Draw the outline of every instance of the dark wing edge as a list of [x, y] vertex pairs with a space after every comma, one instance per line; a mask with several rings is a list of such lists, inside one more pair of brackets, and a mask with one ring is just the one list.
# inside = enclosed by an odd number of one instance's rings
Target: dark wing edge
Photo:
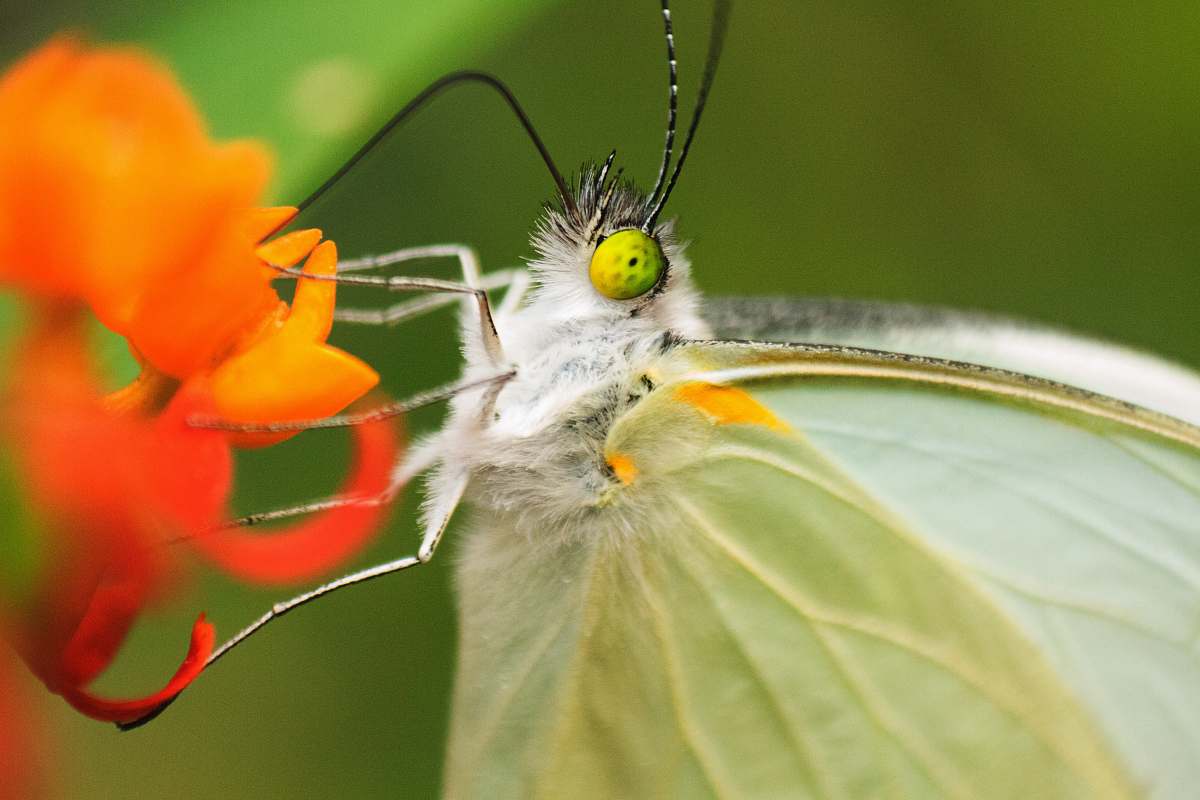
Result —
[[839, 345], [715, 340], [687, 340], [676, 345], [692, 357], [689, 361], [702, 366], [677, 377], [683, 381], [699, 380], [720, 384], [740, 383], [789, 377], [881, 380], [939, 387], [999, 397], [1006, 400], [1119, 425], [1156, 436], [1194, 450], [1200, 450], [1200, 426], [1126, 400], [1057, 381], [1010, 370], [961, 361]]
[[910, 304], [830, 298], [730, 297], [707, 299], [702, 314], [716, 338], [770, 342], [836, 345], [981, 365], [1053, 381], [1117, 399], [1200, 425], [1200, 374], [1187, 367], [1137, 349], [1076, 334], [1049, 326], [997, 315]]

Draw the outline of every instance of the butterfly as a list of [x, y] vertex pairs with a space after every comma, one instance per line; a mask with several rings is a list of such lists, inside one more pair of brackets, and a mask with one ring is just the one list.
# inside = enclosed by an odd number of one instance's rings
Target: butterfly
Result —
[[[279, 606], [214, 654], [214, 661], [281, 614], [343, 587], [430, 562], [452, 521], [459, 521], [460, 646], [445, 778], [448, 797], [1183, 797], [1200, 775], [1200, 440], [1200, 376], [1155, 357], [1045, 328], [958, 312], [854, 301], [703, 299], [693, 286], [688, 256], [664, 212], [697, 131], [721, 50], [729, 6], [719, 2], [697, 105], [675, 160], [677, 90], [670, 8], [661, 4], [669, 51], [669, 124], [661, 167], [649, 193], [620, 177], [611, 155], [568, 185], [508, 87], [484, 73], [452, 73], [416, 97], [325, 186], [332, 185], [395, 126], [439, 93], [464, 82], [484, 83], [505, 99], [545, 161], [559, 194], [532, 234], [538, 257], [524, 270], [485, 274], [469, 248], [437, 245], [341, 263], [339, 282], [428, 294], [381, 311], [341, 310], [343, 321], [397, 322], [462, 296], [463, 378], [388, 409], [389, 413], [449, 400], [448, 420], [397, 466], [396, 488], [424, 475], [423, 537], [418, 552], [327, 584]], [[367, 274], [425, 256], [457, 259], [462, 281]]]

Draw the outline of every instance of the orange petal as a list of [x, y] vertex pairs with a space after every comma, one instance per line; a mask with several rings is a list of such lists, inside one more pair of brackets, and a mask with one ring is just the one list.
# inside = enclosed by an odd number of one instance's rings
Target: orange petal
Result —
[[183, 380], [209, 368], [226, 354], [234, 343], [274, 313], [279, 301], [262, 274], [262, 267], [245, 242], [229, 239], [207, 257], [194, 263], [194, 270], [151, 286], [143, 297], [137, 313], [123, 332], [145, 359], [163, 372]]
[[[302, 339], [324, 342], [331, 332], [336, 298], [336, 283], [332, 281], [299, 279], [290, 313], [284, 327], [285, 334]], [[333, 241], [326, 241], [314, 250], [305, 265], [304, 274], [324, 276], [336, 275], [337, 268], [337, 249]]]
[[[134, 326], [137, 318], [146, 316], [146, 305], [166, 306], [167, 314], [197, 305], [209, 310], [218, 330], [213, 336], [221, 340], [212, 349], [228, 344], [227, 328], [251, 323], [237, 316], [240, 308], [255, 308], [261, 296], [271, 291], [260, 271], [246, 265], [255, 242], [243, 231], [242, 214], [257, 201], [271, 173], [271, 158], [263, 148], [247, 142], [195, 148], [195, 153], [164, 147], [157, 155], [142, 147], [140, 162], [116, 179], [110, 179], [89, 189], [85, 206], [72, 215], [91, 222], [75, 224], [85, 232], [88, 252], [80, 253], [77, 267], [86, 281], [87, 300], [104, 323], [117, 332], [129, 336], [148, 359], [154, 358], [136, 339], [145, 334]], [[130, 219], [156, 220], [151, 232], [130, 223]], [[210, 336], [196, 342], [196, 346], [205, 350]], [[187, 375], [156, 365], [182, 379]], [[140, 192], [128, 184], [142, 185]], [[176, 161], [174, 169], [164, 162]], [[163, 185], [168, 177], [174, 185]]]
[[[18, 256], [29, 238], [23, 220], [13, 210], [21, 201], [19, 191], [50, 189], [43, 181], [30, 180], [24, 136], [26, 132], [19, 122], [28, 118], [30, 108], [46, 97], [71, 69], [80, 49], [78, 43], [68, 38], [56, 38], [27, 56], [7, 71], [0, 80], [0, 281], [15, 283], [36, 292], [69, 293], [75, 285], [71, 271], [61, 269], [62, 263], [42, 263], [39, 269], [31, 270]], [[4, 176], [13, 176], [5, 181]]]
[[278, 301], [253, 251], [266, 224], [277, 225], [293, 213], [289, 208], [254, 211], [270, 175], [270, 158], [262, 147], [246, 142], [214, 143], [190, 99], [163, 65], [133, 48], [88, 48], [60, 39], [34, 52], [0, 79], [0, 279], [29, 291], [84, 300], [107, 327], [124, 336], [158, 370], [180, 380], [207, 369], [272, 313]]
[[[338, 412], [373, 388], [379, 381], [379, 375], [364, 362], [345, 352], [327, 345], [296, 341], [293, 336], [277, 335], [265, 340], [244, 354], [228, 360], [213, 372], [211, 383], [216, 412], [220, 418], [235, 422], [275, 422], [321, 418]], [[231, 441], [237, 447], [262, 447], [290, 438], [295, 433], [267, 434], [232, 434]]]
[[149, 364], [144, 363], [137, 377], [127, 385], [104, 396], [101, 402], [104, 409], [112, 414], [138, 416], [149, 416], [161, 409], [178, 388], [178, 381], [162, 373]]
[[[323, 233], [318, 229], [304, 229], [285, 234], [259, 246], [255, 252], [258, 258], [267, 263], [281, 267], [291, 267], [311, 252], [320, 240]], [[276, 276], [272, 269], [271, 276]]]
[[245, 223], [247, 232], [252, 241], [259, 242], [273, 234], [293, 219], [299, 211], [295, 207], [284, 206], [280, 207], [256, 208], [247, 213]]
[[203, 670], [215, 644], [215, 629], [201, 613], [193, 628], [188, 652], [175, 674], [161, 690], [150, 695], [130, 700], [112, 700], [99, 697], [81, 688], [71, 687], [62, 691], [63, 697], [74, 707], [82, 713], [96, 720], [120, 723], [130, 722], [145, 716], [171, 700], [190, 684]]
[[[195, 547], [223, 569], [240, 579], [262, 584], [286, 584], [309, 580], [329, 571], [357, 553], [376, 533], [387, 509], [379, 505], [361, 506], [352, 505], [319, 512], [303, 522], [268, 534], [254, 534], [244, 530], [224, 530], [192, 540]], [[357, 448], [352, 474], [339, 494], [368, 498], [376, 496], [388, 487], [397, 452], [394, 428], [387, 420], [357, 426], [353, 429]]]
[[78, 41], [69, 37], [56, 37], [34, 51], [9, 69], [0, 80], [0, 114], [19, 114], [30, 104], [45, 96], [55, 82], [63, 76], [80, 53], [81, 48]]

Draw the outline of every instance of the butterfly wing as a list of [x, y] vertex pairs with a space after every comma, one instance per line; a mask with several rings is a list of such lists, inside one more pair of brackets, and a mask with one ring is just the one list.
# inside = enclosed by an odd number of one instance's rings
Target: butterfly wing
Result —
[[598, 506], [572, 522], [581, 535], [546, 546], [504, 514], [490, 517], [471, 540], [461, 565], [462, 641], [447, 778], [450, 797], [1186, 797], [1200, 779], [1200, 433], [1184, 423], [1085, 392], [981, 367], [835, 347], [773, 346], [717, 342], [678, 346], [650, 371], [659, 387], [611, 428], [605, 452], [617, 478]]
[[719, 338], [779, 342], [806, 342], [866, 348], [982, 364], [1053, 380], [1122, 399], [1199, 424], [1200, 374], [1156, 356], [1120, 345], [1083, 337], [1063, 330], [997, 315], [899, 303], [825, 298], [706, 298], [703, 315]]

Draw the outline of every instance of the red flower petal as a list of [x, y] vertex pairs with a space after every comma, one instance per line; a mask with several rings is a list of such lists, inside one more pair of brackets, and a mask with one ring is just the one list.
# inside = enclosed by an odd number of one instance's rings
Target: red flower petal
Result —
[[230, 448], [222, 432], [189, 428], [185, 420], [193, 413], [212, 414], [211, 400], [200, 384], [181, 390], [166, 411], [154, 421], [107, 411], [94, 392], [76, 309], [40, 315], [15, 370], [14, 395], [5, 405], [5, 427], [49, 543], [42, 587], [6, 626], [22, 657], [49, 688], [89, 715], [106, 720], [134, 718], [174, 695], [196, 675], [213, 646], [211, 626], [199, 625], [193, 633], [193, 653], [163, 693], [141, 700], [110, 703], [84, 690], [110, 665], [139, 615], [176, 585], [177, 552], [165, 541], [213, 528], [222, 519], [232, 471]]
[[232, 489], [233, 459], [227, 435], [222, 431], [192, 427], [186, 423], [194, 416], [214, 416], [215, 407], [207, 385], [200, 381], [191, 381], [182, 387], [165, 410], [154, 422], [143, 463], [147, 471], [153, 471], [153, 495], [161, 507], [163, 515], [176, 523], [182, 535], [194, 535], [216, 527], [224, 517], [226, 502]]
[[[162, 520], [175, 535], [196, 535], [215, 527], [221, 520], [232, 481], [232, 456], [223, 432], [189, 427], [185, 421], [194, 414], [212, 414], [211, 400], [201, 385], [189, 385], [179, 392], [162, 415], [151, 424], [131, 428], [123, 457], [139, 461], [146, 496], [127, 496], [127, 502], [157, 512], [153, 518]], [[104, 578], [98, 583], [74, 632], [59, 653], [52, 678], [56, 688], [86, 686], [110, 665], [140, 613], [152, 598], [157, 576], [166, 577], [172, 560], [166, 544], [142, 533], [111, 553]], [[109, 451], [109, 461], [119, 455]], [[92, 472], [103, 469], [95, 463]], [[102, 456], [93, 448], [92, 457]]]
[[60, 693], [74, 707], [82, 713], [97, 720], [120, 723], [130, 722], [144, 716], [175, 697], [200, 674], [213, 650], [215, 642], [215, 629], [201, 614], [194, 625], [188, 652], [176, 673], [164, 687], [156, 693], [140, 698], [128, 700], [113, 700], [101, 698], [85, 690], [77, 688], [67, 688]]
[[16, 675], [14, 662], [0, 646], [0, 800], [27, 800], [49, 796], [44, 776], [49, 774], [46, 761], [43, 722], [34, 712], [36, 706], [32, 703], [24, 681]]
[[109, 666], [141, 611], [146, 599], [144, 581], [134, 580], [107, 582], [97, 588], [85, 613], [70, 640], [59, 655], [55, 679], [57, 684], [49, 687], [58, 692], [65, 687], [87, 685]]
[[[237, 578], [261, 584], [286, 584], [309, 580], [331, 569], [353, 555], [371, 539], [378, 529], [386, 510], [379, 505], [359, 506], [351, 505], [320, 512], [300, 523], [266, 535], [253, 534], [241, 529], [216, 532], [193, 540], [198, 550]], [[341, 494], [370, 498], [388, 488], [397, 450], [395, 430], [388, 420], [355, 426], [354, 432], [357, 447], [353, 472], [342, 488]]]

